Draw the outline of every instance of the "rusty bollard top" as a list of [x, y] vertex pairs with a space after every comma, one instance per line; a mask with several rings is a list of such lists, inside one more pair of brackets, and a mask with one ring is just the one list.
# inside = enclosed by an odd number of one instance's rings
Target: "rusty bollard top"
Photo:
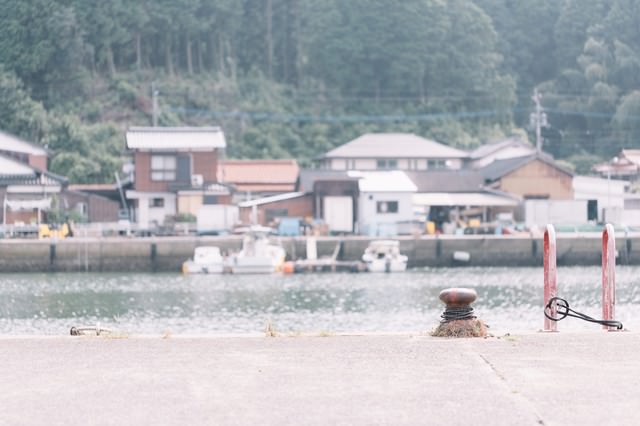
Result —
[[441, 291], [439, 295], [439, 299], [448, 306], [467, 306], [474, 302], [477, 298], [477, 294], [475, 290], [470, 288], [449, 288]]

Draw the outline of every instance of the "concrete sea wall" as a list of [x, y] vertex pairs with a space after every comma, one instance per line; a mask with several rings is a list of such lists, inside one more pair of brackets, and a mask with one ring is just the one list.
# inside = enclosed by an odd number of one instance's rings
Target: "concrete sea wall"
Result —
[[[238, 251], [241, 246], [241, 238], [236, 236], [220, 237], [186, 237], [139, 238], [73, 238], [62, 240], [0, 240], [0, 272], [179, 272], [183, 262], [192, 256], [195, 247], [205, 245], [215, 245], [227, 252]], [[401, 251], [409, 256], [409, 267], [490, 266], [542, 266], [543, 238], [491, 236], [439, 236], [405, 237], [399, 238]], [[600, 234], [583, 234], [567, 236], [559, 235], [557, 242], [557, 265], [601, 265], [601, 243]], [[317, 256], [330, 256], [339, 244], [339, 260], [359, 260], [371, 238], [362, 237], [317, 237]], [[618, 264], [640, 264], [640, 235], [625, 235], [616, 238]], [[281, 237], [280, 241], [291, 260], [306, 258], [306, 239], [302, 237]], [[467, 252], [469, 257], [468, 261], [462, 262], [454, 260], [454, 252]]]

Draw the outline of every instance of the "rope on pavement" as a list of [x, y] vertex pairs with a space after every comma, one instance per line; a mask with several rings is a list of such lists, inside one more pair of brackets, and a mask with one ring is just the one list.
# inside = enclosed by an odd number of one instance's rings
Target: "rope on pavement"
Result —
[[[568, 316], [584, 320], [585, 321], [599, 324], [610, 327], [614, 327], [619, 330], [623, 329], [623, 325], [621, 322], [613, 320], [603, 320], [595, 319], [585, 314], [576, 311], [570, 308], [568, 302], [564, 299], [557, 297], [552, 297], [544, 308], [544, 313], [545, 317], [553, 321], [560, 321]], [[554, 303], [556, 308], [557, 316], [555, 317], [549, 316]]]

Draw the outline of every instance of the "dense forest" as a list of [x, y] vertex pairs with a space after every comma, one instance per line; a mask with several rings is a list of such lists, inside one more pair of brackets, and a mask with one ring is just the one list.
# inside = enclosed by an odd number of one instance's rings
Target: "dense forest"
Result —
[[50, 170], [69, 177], [72, 182], [110, 182], [125, 160], [123, 131], [129, 126], [153, 124], [153, 94], [157, 95], [157, 125], [221, 125], [227, 136], [229, 158], [298, 158], [305, 166], [318, 154], [369, 131], [413, 132], [456, 147], [469, 148], [514, 134], [531, 138], [532, 90], [539, 89], [549, 125], [543, 129], [544, 149], [581, 172], [624, 147], [640, 147], [640, 3], [633, 0], [544, 0], [515, 2], [511, 0], [20, 0], [0, 0], [0, 129], [46, 146], [52, 151]]

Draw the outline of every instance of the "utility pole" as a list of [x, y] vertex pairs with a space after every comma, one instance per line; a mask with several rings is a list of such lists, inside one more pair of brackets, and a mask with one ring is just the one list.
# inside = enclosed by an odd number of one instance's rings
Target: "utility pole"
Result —
[[155, 82], [151, 82], [152, 100], [152, 119], [153, 127], [157, 127], [158, 113], [158, 96], [159, 92], [156, 88]]
[[532, 99], [535, 104], [535, 112], [530, 115], [530, 125], [535, 129], [536, 135], [536, 146], [537, 152], [542, 152], [542, 140], [541, 131], [542, 127], [548, 127], [547, 117], [545, 112], [543, 110], [540, 102], [541, 98], [541, 95], [536, 88], [533, 95]]

